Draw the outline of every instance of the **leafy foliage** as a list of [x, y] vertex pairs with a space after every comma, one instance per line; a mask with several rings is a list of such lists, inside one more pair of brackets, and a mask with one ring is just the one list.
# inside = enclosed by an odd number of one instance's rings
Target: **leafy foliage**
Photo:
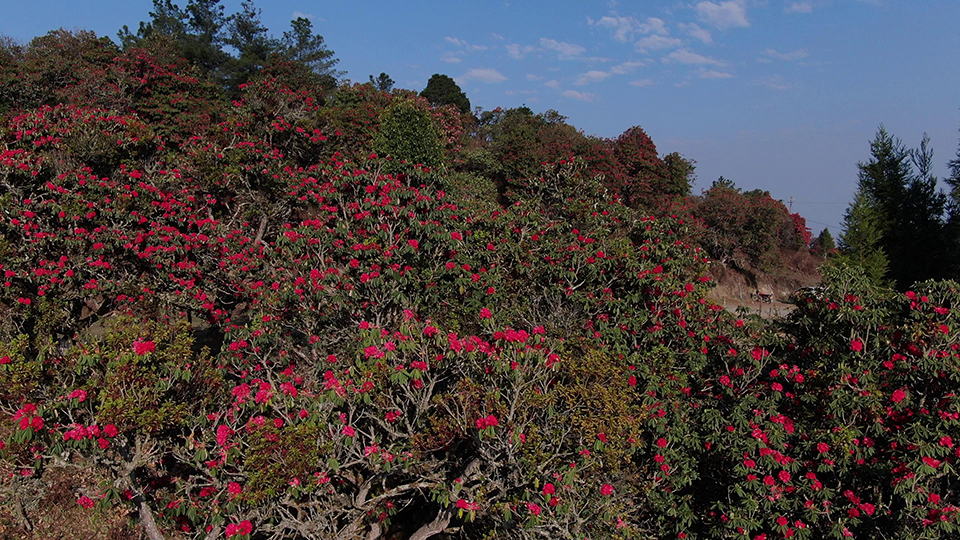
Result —
[[[699, 198], [688, 195], [694, 164], [678, 155], [658, 156], [652, 141], [638, 126], [614, 141], [584, 136], [555, 111], [497, 110], [481, 113], [473, 126], [455, 106], [435, 106], [414, 92], [344, 84], [329, 99], [296, 58], [255, 55], [244, 83], [231, 90], [204, 76], [208, 54], [180, 60], [184, 44], [216, 46], [230, 24], [252, 43], [266, 36], [250, 3], [239, 18], [226, 17], [216, 1], [190, 2], [185, 10], [159, 0], [144, 34], [108, 59], [95, 35], [49, 35], [76, 48], [78, 69], [62, 82], [77, 89], [108, 76], [125, 82], [82, 104], [57, 82], [30, 98], [10, 98], [0, 129], [0, 446], [3, 507], [37, 513], [35, 492], [57, 486], [64, 471], [85, 470], [88, 478], [56, 503], [89, 515], [129, 516], [151, 540], [166, 538], [632, 538], [939, 538], [957, 534], [960, 487], [957, 480], [960, 367], [955, 315], [960, 284], [926, 281], [900, 295], [842, 264], [825, 271], [823, 287], [805, 292], [788, 320], [772, 321], [732, 314], [709, 300], [711, 258], [747, 266], [775, 266], [777, 250], [808, 248], [807, 224], [761, 190], [743, 193], [730, 182], [717, 182]], [[5, 49], [4, 78], [31, 55], [32, 46]], [[60, 72], [38, 49], [38, 73]]]
[[[438, 74], [434, 74], [428, 81], [427, 86], [421, 91], [420, 96], [426, 98], [431, 104], [436, 106], [451, 105], [455, 107], [465, 114], [469, 113], [471, 109], [469, 100], [453, 79], [446, 75]], [[381, 85], [378, 85], [378, 89], [385, 91]]]

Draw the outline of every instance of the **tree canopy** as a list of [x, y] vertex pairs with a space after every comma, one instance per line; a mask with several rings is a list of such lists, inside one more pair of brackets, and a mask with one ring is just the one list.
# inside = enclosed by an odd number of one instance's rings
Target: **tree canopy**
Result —
[[453, 79], [446, 75], [438, 74], [434, 74], [429, 79], [426, 87], [421, 91], [420, 95], [428, 99], [430, 103], [437, 106], [448, 105], [452, 105], [465, 114], [470, 113], [471, 109], [470, 102], [465, 94]]
[[638, 125], [613, 138], [586, 136], [558, 112], [498, 108], [476, 114], [387, 84], [333, 84], [335, 59], [304, 18], [279, 40], [269, 37], [252, 2], [228, 16], [216, 0], [192, 0], [183, 8], [158, 0], [148, 21], [120, 47], [89, 32], [53, 31], [22, 46], [0, 40], [0, 380], [0, 533], [31, 540], [55, 537], [256, 540], [436, 538], [601, 539], [949, 538], [960, 532], [960, 440], [960, 283], [929, 280], [889, 289], [894, 261], [878, 256], [913, 254], [901, 243], [940, 219], [927, 143], [911, 153], [881, 129], [846, 223], [837, 262], [824, 266], [821, 286], [798, 292], [791, 315], [776, 319], [727, 309], [713, 296], [716, 270], [774, 274], [811, 253], [807, 222], [762, 189], [744, 191], [722, 176], [700, 195], [690, 194], [695, 162], [677, 154], [660, 156], [651, 136]]

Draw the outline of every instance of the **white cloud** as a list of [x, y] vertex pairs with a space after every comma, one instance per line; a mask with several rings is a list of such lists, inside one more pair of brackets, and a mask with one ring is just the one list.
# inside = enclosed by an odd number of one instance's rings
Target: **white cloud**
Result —
[[510, 44], [505, 47], [507, 51], [510, 58], [518, 60], [522, 59], [528, 54], [537, 49], [532, 46], [522, 46], [518, 44]]
[[645, 23], [641, 23], [640, 28], [642, 33], [653, 33], [665, 35], [668, 33], [664, 20], [650, 16]]
[[652, 79], [639, 79], [641, 80], [630, 81], [629, 84], [633, 86], [640, 87], [644, 87], [651, 86], [655, 84]]
[[650, 35], [638, 40], [635, 44], [635, 49], [640, 52], [645, 52], [649, 50], [658, 50], [670, 48], [676, 48], [682, 45], [683, 41], [678, 38], [670, 37], [659, 35]]
[[663, 63], [668, 63], [675, 62], [685, 64], [715, 65], [720, 66], [724, 65], [723, 62], [701, 55], [692, 52], [687, 49], [679, 49], [662, 58]]
[[629, 61], [620, 64], [611, 68], [610, 71], [611, 74], [619, 75], [623, 75], [627, 74], [631, 72], [635, 69], [644, 65], [644, 62], [634, 61]]
[[467, 42], [463, 40], [457, 38], [446, 36], [444, 40], [458, 47], [466, 49], [470, 51], [483, 51], [488, 49], [488, 46], [476, 45], [471, 45]]
[[696, 5], [696, 9], [698, 17], [701, 21], [721, 29], [750, 26], [742, 0], [728, 0], [718, 4], [710, 1], [702, 1]]
[[546, 83], [544, 83], [545, 86], [556, 90], [559, 90], [560, 86], [560, 83], [556, 80], [551, 80]]
[[772, 75], [774, 76], [765, 77], [758, 79], [755, 84], [758, 84], [772, 89], [779, 90], [786, 90], [790, 88], [785, 82], [781, 75]]
[[491, 68], [474, 68], [469, 70], [464, 74], [458, 78], [458, 82], [463, 81], [474, 80], [485, 83], [500, 83], [509, 79], [496, 70]]
[[527, 74], [525, 78], [529, 81], [537, 81], [542, 80], [545, 78], [543, 77], [538, 75], [532, 74]]
[[496, 40], [501, 41], [506, 39], [503, 36], [496, 33], [491, 33], [491, 37]]
[[681, 23], [679, 26], [680, 30], [689, 36], [697, 39], [704, 43], [709, 44], [713, 42], [711, 33], [707, 30], [694, 23]]
[[772, 49], [768, 49], [765, 54], [769, 57], [789, 61], [799, 60], [809, 56], [808, 52], [804, 49], [800, 49], [787, 53], [782, 53]]
[[792, 2], [784, 8], [785, 13], [811, 13], [813, 8], [810, 2]]
[[[315, 15], [309, 14], [304, 13], [299, 11], [294, 11], [292, 15], [293, 19], [302, 18], [307, 19], [313, 21], [318, 19]], [[318, 20], [323, 20], [322, 18]]]
[[561, 59], [567, 59], [575, 57], [586, 51], [584, 47], [575, 44], [567, 43], [545, 38], [540, 38], [540, 45], [545, 49], [554, 51], [559, 53]]
[[573, 90], [568, 90], [561, 93], [561, 95], [565, 97], [587, 102], [593, 101], [595, 94], [589, 93], [583, 93]]
[[459, 63], [462, 59], [452, 53], [444, 53], [440, 58], [441, 61], [447, 63]]
[[613, 40], [620, 42], [626, 42], [632, 39], [634, 34], [660, 34], [664, 35], [668, 33], [665, 23], [662, 19], [652, 17], [645, 20], [647, 21], [640, 21], [632, 17], [616, 17], [606, 16], [596, 21], [588, 17], [588, 23], [592, 25], [600, 26], [611, 30], [613, 34]]
[[734, 76], [730, 73], [713, 70], [704, 70], [700, 72], [700, 78], [709, 79], [720, 79], [733, 78]]
[[610, 77], [612, 73], [605, 72], [603, 71], [591, 70], [580, 75], [573, 84], [579, 86], [602, 81]]

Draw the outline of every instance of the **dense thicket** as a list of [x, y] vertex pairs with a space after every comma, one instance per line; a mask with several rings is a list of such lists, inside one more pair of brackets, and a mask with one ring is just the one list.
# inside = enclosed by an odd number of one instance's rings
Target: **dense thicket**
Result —
[[[555, 112], [495, 109], [473, 117], [406, 90], [380, 91], [374, 84], [342, 85], [330, 94], [294, 59], [254, 69], [236, 86], [205, 64], [214, 52], [184, 58], [184, 44], [216, 44], [202, 32], [204, 17], [223, 18], [216, 1], [190, 2], [183, 18], [175, 5], [158, 1], [149, 27], [190, 29], [163, 47], [117, 49], [90, 33], [55, 32], [24, 47], [4, 44], [0, 170], [0, 525], [17, 538], [50, 536], [273, 539], [484, 538], [944, 538], [959, 530], [960, 347], [954, 314], [960, 295], [955, 282], [923, 282], [901, 295], [844, 266], [827, 270], [822, 287], [806, 292], [787, 321], [734, 315], [709, 300], [711, 259], [776, 268], [776, 250], [808, 249], [806, 224], [763, 191], [744, 192], [721, 180], [699, 197], [689, 195], [694, 163], [677, 155], [659, 157], [651, 139], [637, 126], [613, 141], [584, 136]], [[47, 52], [61, 43], [77, 54], [60, 54], [69, 71]]]

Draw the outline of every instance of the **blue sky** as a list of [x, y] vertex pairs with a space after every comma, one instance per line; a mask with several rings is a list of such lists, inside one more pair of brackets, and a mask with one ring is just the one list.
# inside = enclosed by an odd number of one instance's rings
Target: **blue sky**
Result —
[[[421, 90], [434, 72], [454, 76], [474, 105], [488, 109], [526, 105], [537, 111], [556, 109], [587, 134], [613, 138], [635, 124], [646, 129], [662, 154], [677, 151], [698, 162], [697, 193], [722, 174], [744, 189], [764, 188], [805, 216], [815, 234], [826, 225], [836, 234], [856, 184], [857, 162], [869, 159], [869, 143], [881, 123], [909, 146], [917, 146], [924, 131], [931, 136], [938, 176], [947, 175], [946, 162], [956, 155], [960, 117], [960, 0], [665, 0], [590, 2], [568, 0], [497, 2], [477, 1], [344, 1], [259, 0], [263, 23], [278, 37], [296, 16], [307, 16], [335, 53], [347, 78], [363, 83], [370, 74], [388, 73], [400, 87]], [[24, 41], [58, 27], [87, 29], [112, 38], [123, 24], [136, 28], [152, 8], [151, 0], [99, 1], [38, 0], [21, 2], [5, 1], [0, 33]], [[228, 12], [236, 12], [240, 1], [223, 0]]]

